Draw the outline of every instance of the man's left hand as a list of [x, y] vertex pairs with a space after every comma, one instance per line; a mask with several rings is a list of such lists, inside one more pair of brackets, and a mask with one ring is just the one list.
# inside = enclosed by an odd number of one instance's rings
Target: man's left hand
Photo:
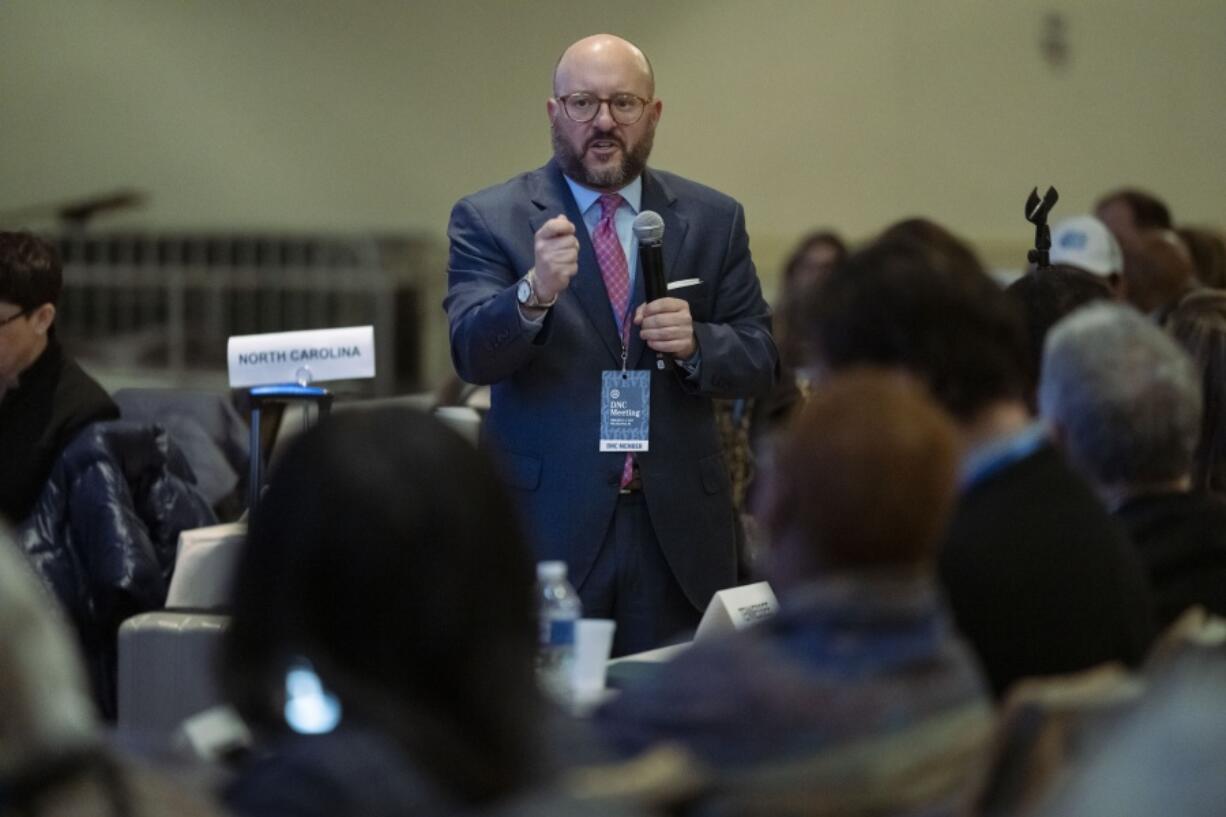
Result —
[[670, 354], [680, 360], [685, 360], [693, 356], [697, 350], [692, 318], [688, 302], [679, 298], [665, 297], [639, 306], [634, 317], [634, 323], [640, 327], [640, 334], [646, 344], [654, 351]]

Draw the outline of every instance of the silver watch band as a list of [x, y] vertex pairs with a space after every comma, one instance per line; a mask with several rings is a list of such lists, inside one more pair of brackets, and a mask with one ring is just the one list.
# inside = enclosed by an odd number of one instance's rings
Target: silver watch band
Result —
[[536, 282], [535, 268], [531, 268], [525, 276], [527, 280], [532, 293], [532, 299], [528, 305], [532, 307], [545, 308], [549, 308], [556, 304], [559, 294], [555, 294], [553, 298], [547, 302], [541, 300], [537, 291]]

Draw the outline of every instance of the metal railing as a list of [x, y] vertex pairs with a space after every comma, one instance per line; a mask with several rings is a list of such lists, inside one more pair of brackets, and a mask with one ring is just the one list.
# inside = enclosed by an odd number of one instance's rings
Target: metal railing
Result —
[[170, 235], [118, 233], [59, 237], [57, 241], [64, 261], [65, 288], [56, 322], [61, 336], [80, 356], [106, 365], [131, 367], [162, 375], [170, 385], [188, 385], [200, 372], [225, 372], [226, 339], [233, 335], [370, 324], [374, 326], [378, 374], [368, 391], [381, 396], [422, 386], [421, 290], [423, 274], [432, 274], [429, 244], [412, 238], [248, 235]]

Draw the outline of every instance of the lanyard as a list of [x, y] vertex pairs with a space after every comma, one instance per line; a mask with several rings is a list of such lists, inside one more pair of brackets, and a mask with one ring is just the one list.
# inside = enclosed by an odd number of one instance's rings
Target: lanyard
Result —
[[621, 371], [624, 377], [627, 370], [628, 354], [628, 343], [630, 332], [630, 319], [633, 307], [633, 296], [628, 301], [624, 315], [618, 317], [616, 311], [614, 314], [621, 344], [620, 361], [621, 359]]

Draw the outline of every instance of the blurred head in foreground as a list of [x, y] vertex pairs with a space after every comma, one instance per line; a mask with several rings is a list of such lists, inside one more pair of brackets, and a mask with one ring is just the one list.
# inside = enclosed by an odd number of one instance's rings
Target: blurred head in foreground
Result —
[[456, 800], [480, 803], [516, 789], [530, 774], [537, 756], [537, 698], [534, 675], [535, 628], [534, 575], [530, 552], [516, 530], [514, 512], [484, 455], [426, 414], [395, 408], [335, 414], [296, 439], [277, 467], [254, 517], [237, 574], [233, 618], [224, 647], [223, 681], [231, 699], [248, 720], [270, 734], [291, 734], [286, 681], [306, 665], [340, 705], [341, 726], [356, 726], [388, 736], [418, 770]]
[[95, 714], [73, 638], [57, 614], [56, 602], [43, 587], [4, 529], [0, 527], [0, 725], [0, 778], [8, 779], [31, 761], [45, 759], [96, 745]]
[[812, 299], [805, 324], [819, 369], [831, 372], [864, 365], [903, 369], [926, 385], [938, 402], [962, 424], [975, 423], [985, 412], [1002, 403], [1024, 405], [1029, 383], [1025, 327], [1018, 307], [986, 274], [971, 249], [936, 224], [914, 220], [890, 227], [877, 242], [856, 253], [832, 273]]
[[67, 817], [74, 815], [123, 814], [133, 817], [211, 817], [212, 808], [150, 772], [125, 763], [108, 749], [96, 715], [76, 644], [54, 601], [4, 528], [0, 526], [0, 814]]
[[834, 377], [817, 389], [791, 426], [778, 451], [765, 517], [776, 544], [778, 560], [777, 583], [796, 584], [830, 571], [883, 569], [912, 571], [928, 568], [953, 506], [958, 458], [958, 441], [953, 423], [915, 380], [902, 373], [857, 368]]
[[1226, 801], [1226, 775], [1221, 774], [1221, 759], [1226, 748], [1226, 710], [1219, 704], [1226, 695], [1226, 666], [1219, 641], [1215, 648], [1202, 650], [1185, 658], [1154, 681], [1139, 705], [1084, 742], [1083, 757], [1061, 771], [1056, 788], [1041, 807], [1029, 812], [1040, 817], [1083, 817], [1087, 815], [1112, 815], [1116, 817], [1148, 817], [1155, 814], [1170, 814], [1182, 817], [1217, 817]]
[[1030, 353], [1030, 371], [1036, 386], [1040, 375], [1043, 347], [1047, 334], [1058, 321], [1079, 307], [1094, 301], [1112, 299], [1112, 292], [1104, 279], [1076, 267], [1058, 265], [1027, 272], [1008, 286], [1006, 291], [1021, 307], [1025, 317]]

